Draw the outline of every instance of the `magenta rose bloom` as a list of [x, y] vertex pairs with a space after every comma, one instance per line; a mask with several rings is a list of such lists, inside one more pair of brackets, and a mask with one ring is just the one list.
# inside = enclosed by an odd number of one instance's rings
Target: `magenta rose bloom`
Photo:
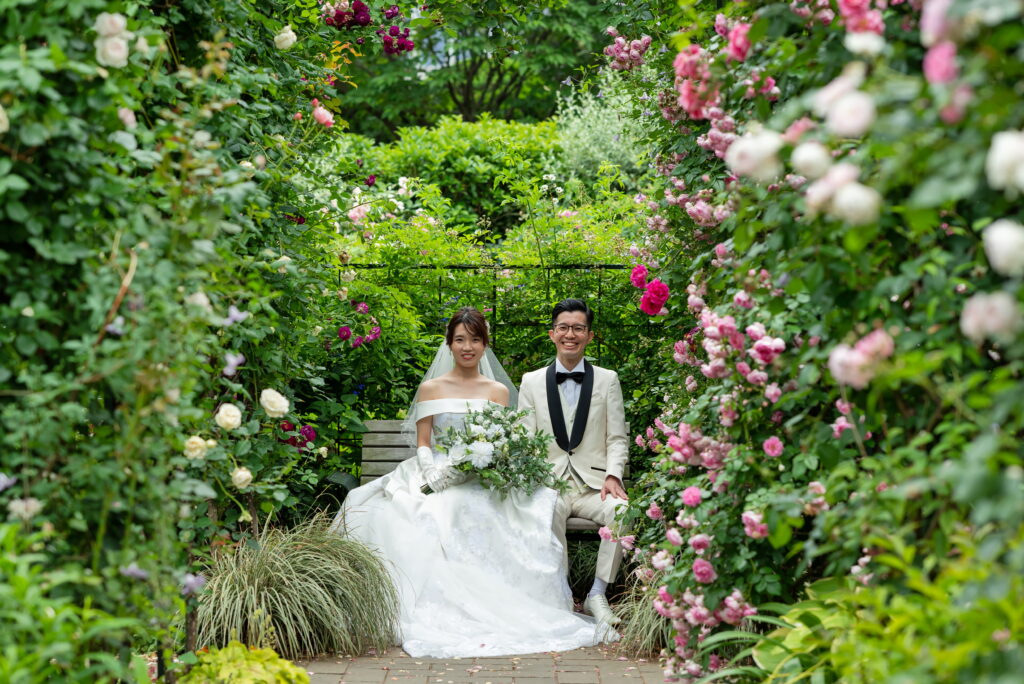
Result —
[[347, 326], [343, 326], [338, 329], [337, 337], [343, 341], [348, 340], [352, 335], [351, 329]]
[[641, 288], [645, 288], [647, 284], [647, 278], [648, 272], [646, 268], [643, 264], [638, 264], [633, 269], [630, 276], [631, 283], [634, 287]]

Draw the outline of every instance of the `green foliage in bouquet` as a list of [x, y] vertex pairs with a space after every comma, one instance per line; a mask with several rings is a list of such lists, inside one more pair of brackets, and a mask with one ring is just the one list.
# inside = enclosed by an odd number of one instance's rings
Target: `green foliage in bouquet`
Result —
[[358, 542], [341, 536], [331, 529], [328, 518], [319, 516], [285, 531], [266, 527], [257, 538], [215, 552], [208, 570], [210, 580], [200, 597], [198, 616], [200, 645], [221, 645], [235, 639], [254, 645], [271, 645], [287, 657], [333, 653], [363, 653], [368, 647], [384, 648], [392, 644], [397, 630], [397, 595], [387, 570], [375, 554]]
[[529, 431], [522, 421], [529, 412], [489, 404], [484, 409], [467, 413], [462, 428], [450, 427], [437, 438], [437, 449], [446, 454], [447, 463], [459, 471], [477, 476], [481, 485], [497, 492], [504, 498], [515, 489], [528, 495], [545, 486], [563, 492], [566, 483], [555, 476], [552, 465], [547, 459], [548, 446], [554, 437], [546, 433]]
[[221, 648], [213, 648], [199, 655], [198, 662], [187, 674], [177, 680], [181, 684], [210, 684], [214, 683], [261, 684], [308, 684], [309, 677], [306, 671], [281, 657], [271, 649], [249, 646], [234, 640]]

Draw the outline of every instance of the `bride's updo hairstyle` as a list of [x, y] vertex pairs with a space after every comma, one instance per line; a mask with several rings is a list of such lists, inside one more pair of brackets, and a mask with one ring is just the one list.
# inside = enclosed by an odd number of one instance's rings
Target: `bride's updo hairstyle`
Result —
[[452, 316], [448, 323], [446, 334], [446, 342], [449, 347], [453, 342], [456, 327], [460, 324], [464, 325], [466, 329], [469, 333], [482, 339], [485, 346], [489, 346], [489, 341], [488, 326], [485, 318], [476, 308], [467, 306], [460, 309]]

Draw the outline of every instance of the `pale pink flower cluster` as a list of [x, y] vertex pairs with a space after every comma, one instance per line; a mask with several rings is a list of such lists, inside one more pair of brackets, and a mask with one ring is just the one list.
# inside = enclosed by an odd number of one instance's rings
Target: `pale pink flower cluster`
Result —
[[830, 0], [791, 0], [789, 6], [791, 11], [798, 16], [811, 22], [817, 21], [823, 25], [829, 25], [835, 19], [835, 14], [831, 7]]
[[977, 293], [965, 303], [960, 320], [961, 329], [965, 336], [978, 344], [987, 338], [1006, 343], [1012, 342], [1024, 325], [1017, 299], [1007, 291], [998, 291], [990, 293]]
[[690, 507], [696, 507], [701, 503], [703, 496], [702, 490], [698, 487], [694, 486], [690, 486], [683, 490], [680, 496], [683, 504]]
[[754, 72], [750, 77], [743, 80], [742, 83], [747, 86], [744, 96], [747, 99], [751, 99], [760, 94], [765, 95], [769, 101], [773, 101], [777, 100], [781, 92], [776, 83], [775, 79], [770, 76], [763, 76], [758, 72]]
[[718, 106], [720, 97], [718, 86], [712, 81], [706, 53], [699, 45], [691, 44], [682, 50], [674, 59], [675, 86], [679, 95], [678, 104], [692, 120], [701, 120], [707, 118], [708, 110]]
[[785, 341], [780, 338], [775, 338], [766, 335], [755, 341], [749, 353], [752, 358], [763, 366], [772, 363], [786, 348]]
[[855, 579], [863, 585], [867, 586], [870, 581], [873, 577], [873, 573], [865, 573], [866, 566], [871, 562], [872, 558], [866, 547], [861, 550], [864, 555], [860, 557], [855, 565], [851, 566], [850, 573]]
[[763, 538], [768, 536], [768, 529], [767, 524], [763, 522], [763, 514], [758, 512], [746, 511], [741, 515], [741, 519], [744, 526], [744, 533], [749, 537], [755, 539]]
[[[701, 466], [710, 470], [716, 470], [723, 467], [725, 458], [733, 447], [730, 443], [718, 441], [704, 435], [698, 430], [686, 423], [680, 423], [678, 432], [669, 436], [667, 440], [667, 445], [671, 451], [668, 459], [679, 464]], [[701, 490], [696, 487], [691, 487], [684, 491], [683, 502], [689, 506], [694, 506], [700, 503]]]
[[956, 26], [948, 16], [948, 12], [954, 0], [924, 0], [919, 21], [920, 36], [921, 44], [929, 48], [945, 39], [952, 37]]
[[734, 589], [732, 593], [723, 600], [722, 604], [716, 612], [716, 615], [721, 621], [731, 625], [738, 625], [747, 617], [757, 614], [757, 610], [745, 600], [742, 594], [738, 589]]
[[314, 99], [311, 101], [312, 111], [312, 115], [316, 122], [328, 128], [333, 126], [334, 122], [334, 118], [332, 113], [321, 105], [318, 99]]
[[[848, 31], [852, 33], [859, 33], [872, 32], [880, 35], [884, 33], [884, 24], [881, 9], [873, 8], [871, 0], [838, 0], [840, 15]], [[876, 0], [877, 6], [884, 7], [884, 0]]]
[[721, 159], [724, 158], [729, 147], [737, 138], [736, 131], [736, 123], [733, 117], [727, 115], [718, 107], [712, 107], [706, 112], [712, 123], [708, 132], [699, 136], [696, 141], [701, 148], [714, 152], [715, 156]]
[[663, 512], [656, 502], [652, 502], [649, 506], [646, 512], [646, 515], [653, 520], [659, 520], [663, 518]]
[[804, 513], [811, 515], [815, 515], [825, 510], [829, 510], [829, 504], [825, 501], [826, 488], [821, 482], [813, 481], [808, 484], [808, 494], [814, 497], [804, 502]]
[[933, 45], [926, 54], [923, 63], [923, 69], [925, 77], [931, 84], [944, 84], [954, 82], [960, 76], [956, 60], [957, 52], [956, 44], [951, 41], [947, 40]]
[[702, 555], [707, 548], [709, 548], [712, 537], [706, 534], [701, 533], [692, 536], [686, 541], [692, 550], [698, 555]]
[[614, 42], [604, 48], [603, 53], [611, 58], [611, 68], [615, 70], [629, 70], [644, 65], [644, 55], [650, 47], [652, 40], [650, 36], [644, 35], [639, 39], [629, 40], [619, 35], [617, 30], [612, 26], [605, 31], [614, 38]]
[[890, 357], [894, 351], [894, 343], [890, 335], [883, 329], [876, 329], [857, 342], [853, 347], [843, 344], [835, 346], [829, 356], [828, 366], [837, 382], [859, 389], [866, 387], [877, 371], [880, 362]]
[[730, 171], [736, 175], [749, 177], [760, 183], [768, 183], [777, 179], [781, 174], [783, 169], [777, 155], [783, 144], [781, 134], [771, 130], [752, 126], [745, 135], [732, 142], [725, 155], [724, 159]]
[[751, 26], [749, 23], [739, 22], [729, 30], [727, 46], [725, 50], [728, 60], [745, 61], [751, 48], [751, 43], [748, 36]]
[[657, 570], [662, 571], [671, 568], [674, 564], [674, 555], [667, 550], [661, 550], [651, 557], [651, 566]]

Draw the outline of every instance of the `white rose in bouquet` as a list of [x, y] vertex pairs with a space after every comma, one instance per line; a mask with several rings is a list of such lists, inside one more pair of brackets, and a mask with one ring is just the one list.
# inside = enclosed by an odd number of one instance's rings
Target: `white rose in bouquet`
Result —
[[215, 421], [220, 428], [227, 430], [234, 430], [240, 427], [242, 415], [240, 409], [233, 404], [225, 403], [220, 406], [215, 416]]
[[494, 445], [489, 442], [473, 442], [468, 449], [470, 462], [477, 468], [485, 468], [493, 461]]
[[1024, 225], [1008, 219], [1001, 219], [994, 222], [983, 231], [984, 248], [992, 268], [997, 272], [1003, 275], [1013, 277], [1021, 277], [1024, 273]]
[[245, 467], [239, 467], [234, 470], [231, 476], [232, 482], [237, 489], [244, 489], [250, 485], [253, 479], [251, 471]]
[[473, 436], [485, 436], [487, 431], [485, 427], [479, 424], [474, 423], [469, 425], [468, 428], [470, 432]]
[[265, 389], [261, 392], [260, 399], [260, 404], [268, 415], [272, 418], [278, 418], [282, 417], [288, 413], [290, 407], [289, 402], [284, 396], [275, 390], [271, 389]]
[[204, 458], [208, 446], [206, 440], [197, 435], [193, 435], [186, 440], [184, 448], [184, 455], [191, 460], [198, 460]]
[[458, 442], [449, 447], [448, 452], [448, 461], [453, 465], [457, 465], [463, 463], [467, 460], [467, 448], [464, 443]]

